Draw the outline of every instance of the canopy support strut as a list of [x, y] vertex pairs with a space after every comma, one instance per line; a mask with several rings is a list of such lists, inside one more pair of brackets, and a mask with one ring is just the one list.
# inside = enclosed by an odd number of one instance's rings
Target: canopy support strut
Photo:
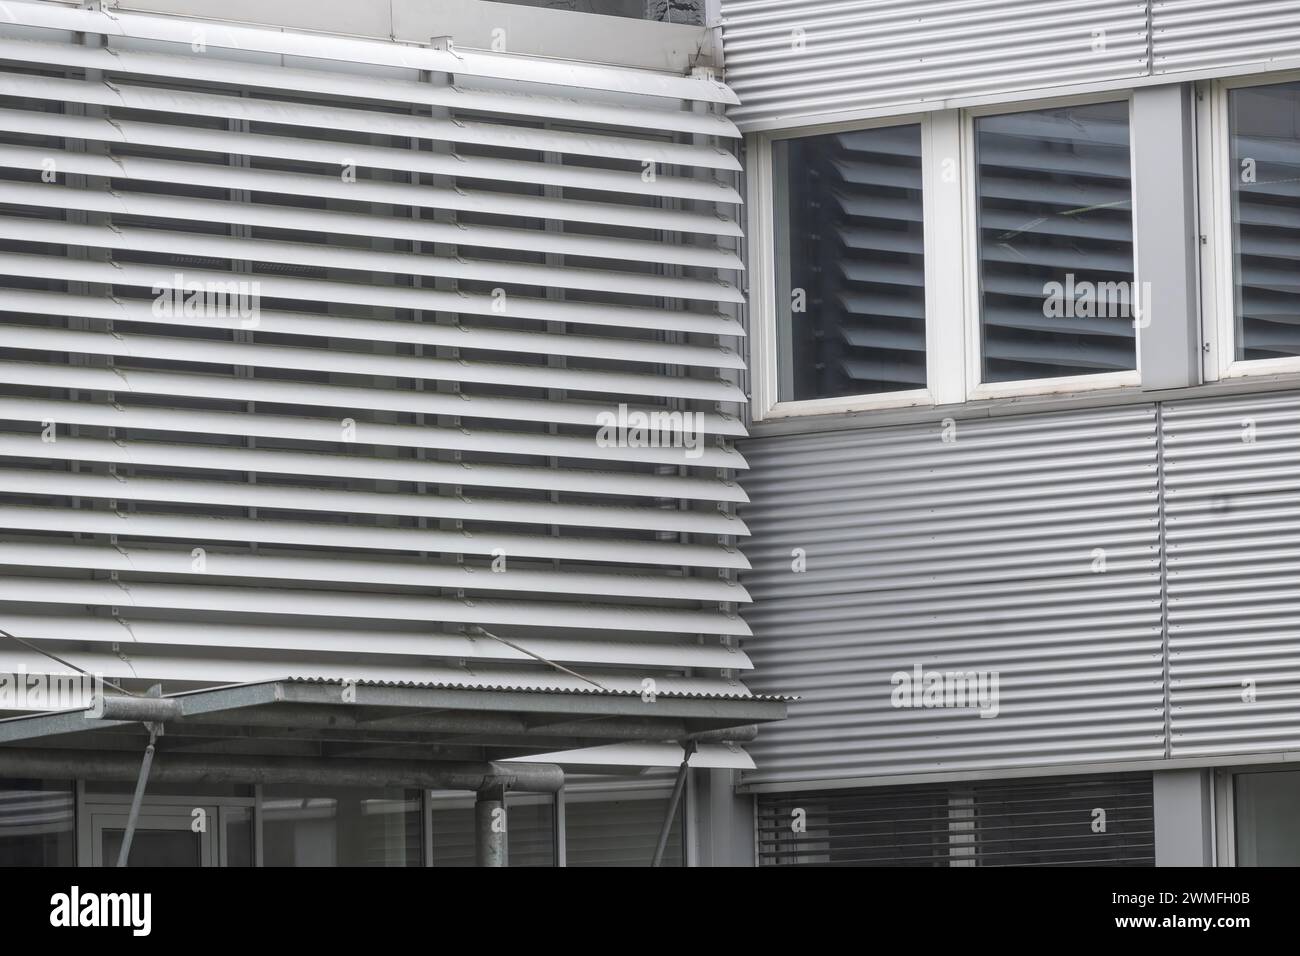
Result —
[[679, 767], [671, 797], [661, 829], [651, 867], [661, 867], [672, 824], [677, 812], [686, 781], [690, 758], [696, 751], [697, 744], [695, 739], [689, 739], [683, 742], [683, 760]]

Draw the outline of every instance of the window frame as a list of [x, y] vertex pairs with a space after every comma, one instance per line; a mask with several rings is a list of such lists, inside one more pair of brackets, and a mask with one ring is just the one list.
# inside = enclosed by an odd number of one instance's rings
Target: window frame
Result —
[[983, 336], [980, 294], [980, 251], [978, 223], [978, 162], [976, 146], [975, 121], [980, 117], [1009, 115], [1061, 107], [1123, 102], [1127, 104], [1129, 121], [1129, 153], [1132, 237], [1135, 287], [1142, 288], [1136, 215], [1138, 187], [1133, 128], [1133, 89], [1123, 90], [979, 106], [963, 110], [961, 116], [962, 154], [965, 158], [961, 172], [963, 182], [964, 308], [967, 340], [971, 345], [966, 351], [967, 401], [974, 401], [1049, 394], [1070, 394], [1141, 386], [1141, 327], [1135, 329], [1134, 346], [1135, 369], [1128, 370], [989, 383], [983, 382]]
[[1274, 73], [1220, 78], [1197, 85], [1198, 94], [1210, 107], [1202, 112], [1198, 130], [1201, 146], [1198, 157], [1202, 173], [1198, 190], [1203, 219], [1202, 250], [1207, 261], [1203, 263], [1201, 292], [1205, 319], [1203, 333], [1203, 374], [1206, 382], [1256, 377], [1300, 374], [1300, 355], [1266, 359], [1237, 359], [1234, 236], [1231, 178], [1235, 173], [1231, 164], [1231, 130], [1228, 103], [1230, 90], [1300, 82], [1300, 69]]
[[[941, 311], [936, 293], [936, 247], [945, 226], [962, 211], [936, 200], [936, 118], [931, 112], [879, 117], [755, 134], [749, 153], [751, 160], [748, 189], [751, 285], [750, 289], [751, 339], [751, 415], [755, 421], [807, 416], [931, 406], [944, 401], [961, 401], [961, 391], [939, 385], [963, 367], [959, 357], [965, 342], [941, 335]], [[783, 185], [776, 178], [775, 144], [780, 141], [900, 126], [919, 126], [921, 135], [922, 201], [927, 383], [925, 388], [846, 396], [783, 401], [778, 398], [781, 369], [777, 319], [779, 276], [778, 248], [788, 240], [777, 231], [781, 220], [780, 195]]]

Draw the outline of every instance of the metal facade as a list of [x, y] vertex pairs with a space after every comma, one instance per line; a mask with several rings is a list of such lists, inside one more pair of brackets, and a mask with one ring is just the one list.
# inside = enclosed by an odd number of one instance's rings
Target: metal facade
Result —
[[[780, 687], [802, 698], [790, 705], [788, 720], [764, 728], [750, 749], [759, 768], [745, 782], [775, 783], [1151, 757], [1163, 755], [1162, 644], [1155, 409], [1141, 404], [1126, 408], [826, 433], [751, 441], [745, 449], [753, 469], [744, 516], [756, 533], [746, 552], [755, 566], [743, 579], [757, 600], [746, 616], [755, 632], [744, 644], [755, 662], [757, 686]], [[995, 718], [982, 718], [975, 709], [892, 706], [893, 675], [920, 666], [926, 671], [998, 671], [1001, 709]]]
[[1126, 79], [1211, 70], [1246, 72], [1296, 66], [1300, 59], [1300, 31], [1291, 2], [1271, 0], [955, 0], [720, 0], [726, 77], [744, 104], [730, 113], [744, 129], [782, 128], [814, 118], [833, 119], [837, 113], [878, 109], [896, 113], [949, 98], [1017, 93], [1101, 83], [1120, 84]]
[[1173, 757], [1300, 749], [1300, 553], [1300, 396], [1291, 393], [1273, 396], [1169, 404], [1163, 416], [1168, 551], [1171, 724]]
[[[763, 789], [889, 776], [1288, 751], [1300, 749], [1300, 661], [1295, 636], [1300, 623], [1300, 510], [1300, 394], [1287, 392], [956, 422], [955, 441], [944, 444], [941, 423], [765, 438], [748, 443], [753, 503], [742, 511], [757, 536], [746, 550], [755, 568], [743, 578], [757, 601], [746, 616], [756, 633], [744, 643], [759, 670], [756, 685], [799, 695], [786, 722], [766, 726], [749, 748], [758, 767], [742, 779]], [[920, 665], [925, 671], [998, 671], [1001, 705], [996, 719], [981, 719], [975, 709], [893, 707], [891, 675]]]
[[1141, 76], [1147, 72], [1148, 8], [1143, 0], [1083, 0], [1079, 2], [1028, 0], [721, 0], [724, 58], [728, 82], [743, 104], [729, 113], [744, 129], [779, 127], [802, 118], [877, 107], [903, 107], [958, 96], [1032, 89]]
[[[737, 436], [743, 435], [738, 318], [735, 127], [720, 111], [734, 96], [711, 78], [27, 3], [8, 3], [0, 40], [0, 625], [112, 679], [163, 680], [170, 689], [309, 673], [338, 678], [643, 691], [745, 694], [741, 570]], [[170, 288], [196, 283], [257, 285], [258, 316], [158, 310]], [[676, 448], [597, 441], [600, 417], [619, 408], [677, 414]], [[11, 643], [0, 647], [0, 669], [44, 670], [49, 662]], [[679, 445], [699, 414], [698, 455]]]

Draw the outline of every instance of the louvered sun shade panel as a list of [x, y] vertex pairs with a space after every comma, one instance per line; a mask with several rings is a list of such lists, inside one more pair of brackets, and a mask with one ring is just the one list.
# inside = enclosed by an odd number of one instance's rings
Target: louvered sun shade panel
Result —
[[1136, 369], [1134, 321], [1139, 319], [1140, 303], [1134, 281], [1128, 102], [1114, 102], [976, 118], [978, 216], [983, 346], [983, 382], [998, 382], [1115, 372]]
[[[0, 30], [0, 561], [3, 625], [107, 675], [187, 684], [308, 674], [555, 687], [640, 687], [649, 676], [667, 693], [744, 693], [743, 672], [739, 536], [741, 410], [734, 128], [718, 111], [732, 94], [710, 79], [14, 3], [18, 23]], [[597, 441], [619, 407], [672, 417], [655, 441]]]
[[1300, 285], [1296, 278], [1296, 264], [1300, 254], [1300, 127], [1300, 82], [1230, 90], [1229, 97], [1232, 193], [1233, 201], [1236, 336], [1235, 359], [1252, 360], [1300, 355]]
[[782, 297], [782, 308], [790, 306], [783, 350], [782, 400], [800, 400], [925, 388], [926, 362], [920, 126], [909, 125], [784, 141], [777, 146], [788, 196], [789, 294]]

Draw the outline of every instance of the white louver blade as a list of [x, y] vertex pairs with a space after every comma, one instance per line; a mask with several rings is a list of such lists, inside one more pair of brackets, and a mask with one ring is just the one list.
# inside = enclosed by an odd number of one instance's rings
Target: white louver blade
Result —
[[[648, 676], [666, 693], [743, 694], [742, 571], [738, 437], [744, 437], [736, 129], [720, 110], [736, 98], [709, 78], [203, 23], [203, 52], [192, 49], [194, 23], [181, 19], [11, 2], [0, 34], [0, 612], [6, 627], [106, 676], [180, 685], [282, 678], [290, 674], [566, 689], [640, 689]], [[5, 648], [0, 668], [41, 667], [25, 650]]]

